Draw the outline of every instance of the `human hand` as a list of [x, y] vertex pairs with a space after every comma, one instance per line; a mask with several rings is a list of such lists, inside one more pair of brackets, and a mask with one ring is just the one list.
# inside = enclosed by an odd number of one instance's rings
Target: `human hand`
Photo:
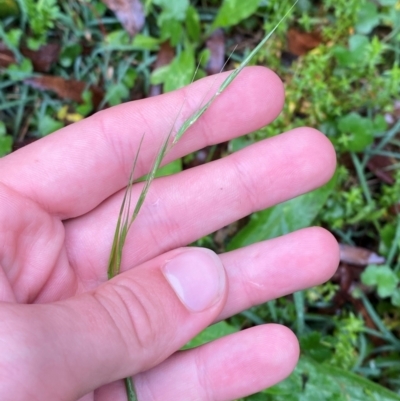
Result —
[[[226, 74], [201, 80], [182, 90], [155, 98], [128, 103], [109, 109], [59, 131], [0, 160], [0, 400], [5, 401], [47, 400], [126, 401], [122, 378], [133, 375], [139, 400], [232, 400], [261, 390], [285, 378], [295, 366], [299, 353], [297, 339], [287, 328], [273, 324], [255, 327], [192, 350], [177, 351], [208, 325], [252, 306], [323, 282], [333, 274], [338, 262], [338, 247], [333, 237], [321, 228], [310, 228], [219, 256], [207, 250], [183, 247], [199, 238], [249, 214], [309, 191], [325, 183], [332, 176], [335, 166], [335, 155], [329, 140], [311, 128], [300, 128], [256, 144], [223, 159], [154, 181], [141, 212], [133, 225], [125, 246], [122, 274], [107, 282], [107, 263], [119, 209], [132, 164], [141, 136], [145, 133], [136, 173], [137, 178], [148, 172], [160, 144], [171, 127], [184, 100], [184, 106], [176, 126], [195, 110], [211, 86], [216, 89]], [[258, 66], [246, 69], [168, 154], [166, 163], [209, 145], [219, 143], [254, 130], [272, 121], [280, 112], [284, 98], [282, 82], [270, 71]], [[133, 201], [138, 196], [142, 183], [133, 187]]]

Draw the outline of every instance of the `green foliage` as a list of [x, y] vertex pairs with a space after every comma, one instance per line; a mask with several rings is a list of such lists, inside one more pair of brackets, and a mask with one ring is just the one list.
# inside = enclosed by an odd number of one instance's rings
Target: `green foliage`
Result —
[[254, 213], [251, 217], [250, 221], [230, 242], [228, 248], [230, 250], [249, 245], [253, 243], [283, 235], [301, 228], [309, 226], [313, 221], [329, 196], [334, 186], [335, 179], [332, 179], [328, 184], [314, 191], [278, 205], [261, 212]]
[[63, 123], [53, 118], [49, 115], [45, 114], [39, 121], [39, 129], [40, 135], [45, 136], [50, 134], [54, 132], [63, 127]]
[[178, 0], [174, 1], [164, 0], [153, 0], [154, 4], [159, 6], [162, 8], [162, 12], [157, 20], [160, 22], [167, 20], [172, 20], [181, 21], [185, 20], [187, 11], [189, 7], [189, 0]]
[[288, 379], [266, 391], [260, 396], [249, 397], [248, 400], [254, 401], [258, 400], [269, 401], [396, 401], [400, 400], [399, 396], [385, 389], [346, 370], [334, 367], [328, 364], [321, 364], [308, 357], [302, 356], [295, 371]]
[[55, 21], [60, 17], [60, 9], [57, 0], [24, 0], [27, 15], [27, 19], [33, 35], [30, 39], [30, 48], [37, 49], [45, 43], [48, 30], [54, 27]]
[[374, 124], [370, 119], [362, 117], [358, 113], [352, 112], [345, 116], [338, 118], [338, 130], [341, 135], [338, 141], [347, 151], [360, 152], [366, 149], [370, 145], [372, 144], [374, 137]]
[[376, 287], [378, 296], [382, 298], [392, 297], [392, 302], [398, 307], [399, 293], [398, 285], [400, 281], [398, 276], [390, 267], [385, 265], [381, 266], [375, 265], [370, 265], [362, 274], [361, 278], [363, 283], [370, 286]]
[[237, 332], [235, 328], [224, 321], [215, 324], [209, 327], [201, 332], [186, 345], [185, 345], [184, 349], [188, 349], [200, 346], [209, 342], [216, 340], [220, 338]]
[[[265, 401], [337, 401], [400, 401], [400, 397], [392, 392], [344, 369], [331, 366], [333, 364], [322, 362], [333, 355], [325, 347], [316, 352], [317, 360], [308, 356], [302, 355], [295, 371], [290, 377], [281, 383], [256, 395], [245, 398], [250, 401], [260, 400]], [[208, 328], [192, 340], [185, 348], [196, 347], [233, 333], [237, 330], [225, 322], [220, 322]], [[344, 342], [354, 342], [356, 336], [363, 326], [361, 322], [353, 316], [349, 316], [343, 328], [339, 328], [340, 332], [346, 337]], [[318, 333], [314, 334], [301, 344], [311, 348], [320, 348], [321, 337]]]
[[222, 27], [227, 27], [235, 25], [244, 19], [250, 16], [257, 10], [261, 0], [249, 0], [245, 1], [237, 0], [224, 0], [213, 23], [213, 28]]
[[19, 11], [19, 9], [18, 4], [16, 0], [2, 0], [0, 3], [0, 18], [6, 18], [6, 17], [18, 15]]
[[0, 157], [4, 156], [5, 155], [11, 151], [12, 143], [12, 137], [6, 135], [6, 127], [4, 123], [5, 122], [0, 121]]
[[[384, 118], [397, 118], [394, 106], [400, 92], [400, 12], [398, 0], [327, 0], [319, 2], [300, 0], [293, 17], [284, 21], [274, 35], [251, 63], [269, 66], [281, 76], [285, 84], [287, 102], [283, 114], [268, 127], [230, 142], [226, 147], [232, 152], [298, 126], [311, 126], [321, 129], [333, 143], [338, 153], [337, 181], [330, 186], [253, 215], [229, 243], [230, 249], [274, 237], [311, 224], [320, 224], [329, 229], [342, 241], [367, 247], [387, 257], [386, 267], [369, 266], [361, 279], [377, 290], [367, 294], [376, 305], [365, 304], [379, 331], [385, 352], [375, 347], [370, 334], [360, 334], [365, 329], [349, 303], [337, 308], [335, 296], [341, 287], [333, 282], [255, 307], [229, 320], [233, 327], [224, 322], [212, 327], [191, 344], [195, 346], [241, 328], [270, 321], [284, 324], [301, 333], [302, 358], [297, 372], [282, 385], [251, 398], [266, 400], [395, 400], [394, 396], [351, 374], [338, 369], [352, 369], [400, 391], [399, 371], [394, 362], [400, 358], [393, 337], [400, 335], [400, 292], [397, 286], [400, 268], [400, 230], [393, 208], [400, 198], [400, 175], [395, 163], [388, 172], [395, 171], [393, 185], [382, 183], [367, 167], [371, 156], [384, 154], [398, 161], [400, 157], [398, 130], [387, 126]], [[101, 87], [107, 95], [99, 108], [129, 100], [137, 93], [146, 95], [151, 84], [163, 84], [165, 91], [173, 90], [205, 75], [207, 63], [213, 55], [206, 42], [214, 28], [223, 27], [225, 34], [225, 59], [236, 44], [240, 45], [228, 64], [229, 69], [241, 62], [256, 44], [256, 39], [272, 29], [287, 4], [279, 0], [213, 0], [200, 2], [156, 0], [143, 0], [147, 17], [144, 30], [132, 39], [100, 0], [90, 1], [23, 0], [0, 24], [0, 38], [12, 52], [16, 62], [9, 67], [0, 69], [0, 157], [11, 150], [12, 140], [20, 137], [21, 132], [38, 137], [52, 132], [65, 123], [57, 114], [62, 107], [84, 116], [95, 112], [90, 91], [83, 92], [83, 103], [79, 105], [48, 92], [36, 92], [23, 82], [33, 73], [32, 63], [20, 53], [26, 43], [31, 49], [55, 40], [61, 44], [61, 56], [51, 67], [50, 74], [80, 80]], [[321, 44], [294, 61], [286, 59], [287, 31], [292, 27], [309, 32], [321, 31]], [[161, 45], [167, 40], [176, 54], [172, 63], [154, 71], [152, 67]], [[177, 173], [189, 165], [179, 160], [153, 172], [155, 176]], [[196, 244], [222, 251], [210, 234]], [[339, 312], [337, 317], [327, 314], [325, 308]], [[200, 110], [190, 121], [200, 118], [204, 110]], [[197, 63], [200, 71], [194, 75]]]
[[174, 59], [169, 65], [160, 68], [154, 71], [151, 80], [152, 84], [164, 84], [164, 91], [167, 92], [177, 89], [189, 84], [193, 79], [196, 67], [195, 63], [194, 52], [192, 48], [188, 47], [177, 56]]
[[331, 365], [347, 370], [353, 368], [357, 360], [356, 343], [359, 333], [363, 331], [364, 327], [364, 322], [359, 318], [350, 313], [349, 316], [336, 321], [336, 327], [333, 344], [334, 350], [332, 358], [329, 361]]
[[366, 2], [363, 7], [359, 10], [356, 27], [356, 32], [364, 34], [369, 34], [380, 22], [380, 15], [378, 11], [378, 8], [376, 4], [371, 2]]
[[11, 81], [19, 81], [29, 77], [32, 75], [33, 67], [31, 60], [24, 58], [20, 64], [19, 65], [15, 64], [12, 64], [7, 68], [6, 73]]

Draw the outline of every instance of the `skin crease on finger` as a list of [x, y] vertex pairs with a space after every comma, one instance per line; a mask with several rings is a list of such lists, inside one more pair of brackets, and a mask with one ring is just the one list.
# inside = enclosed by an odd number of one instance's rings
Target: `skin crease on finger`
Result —
[[[0, 160], [0, 181], [37, 202], [45, 210], [64, 219], [79, 216], [91, 210], [114, 193], [126, 186], [134, 157], [143, 134], [145, 134], [141, 155], [135, 177], [139, 177], [147, 173], [161, 144], [171, 128], [180, 109], [184, 106], [176, 125], [180, 124], [200, 106], [206, 95], [211, 96], [228, 74], [223, 74], [203, 79], [183, 89], [154, 98], [125, 103], [101, 112], [80, 122], [67, 127]], [[262, 67], [251, 67], [245, 69], [226, 91], [185, 135], [165, 159], [165, 163], [212, 144], [220, 143], [255, 130], [273, 121], [281, 111], [284, 100], [283, 84], [274, 72]], [[55, 172], [52, 166], [59, 166]]]
[[[232, 401], [271, 386], [287, 377], [295, 367], [299, 356], [299, 346], [296, 338], [290, 330], [280, 325], [270, 324], [256, 327], [228, 336], [191, 350], [176, 353], [158, 366], [135, 377], [135, 383], [140, 401], [155, 401], [161, 399], [168, 401]], [[125, 401], [124, 387], [122, 382], [116, 382], [101, 388], [95, 392], [95, 401]]]
[[[263, 209], [296, 196], [320, 186], [328, 180], [334, 172], [336, 158], [329, 141], [317, 131], [306, 128], [299, 128], [288, 133], [260, 142], [224, 159], [180, 173], [171, 177], [159, 179], [154, 182], [143, 209], [132, 228], [125, 249], [122, 270], [129, 268], [135, 263], [141, 263], [163, 252], [188, 244], [237, 220], [257, 210]], [[117, 215], [123, 193], [119, 193], [105, 202], [91, 213], [83, 217], [67, 223], [66, 240], [69, 245], [71, 264], [78, 265], [94, 266], [94, 270], [82, 270], [81, 280], [96, 285], [96, 280], [104, 281], [106, 268], [101, 262], [107, 259], [107, 246], [112, 240], [114, 226], [112, 216]], [[93, 241], [104, 246], [99, 246], [90, 253], [85, 252]], [[133, 199], [137, 196], [140, 188], [134, 188]], [[209, 216], [206, 222], [204, 215]]]

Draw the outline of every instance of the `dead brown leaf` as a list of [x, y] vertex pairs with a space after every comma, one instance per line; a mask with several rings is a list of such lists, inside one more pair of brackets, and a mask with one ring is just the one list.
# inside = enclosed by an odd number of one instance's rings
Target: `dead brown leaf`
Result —
[[289, 50], [293, 55], [301, 56], [307, 53], [315, 48], [322, 42], [322, 38], [320, 32], [310, 32], [312, 33], [303, 32], [295, 28], [291, 28], [288, 32], [288, 44]]
[[[42, 72], [48, 72], [52, 64], [58, 60], [60, 52], [60, 45], [56, 43], [50, 43], [40, 47], [37, 51], [32, 50], [25, 46], [21, 46], [21, 53], [26, 57], [31, 60], [35, 71]], [[0, 43], [0, 66], [6, 68], [10, 65], [16, 63], [15, 55], [2, 43]]]
[[13, 53], [2, 43], [0, 41], [0, 67], [6, 68], [10, 65], [16, 62], [16, 60]]
[[23, 55], [31, 60], [35, 71], [42, 72], [48, 72], [52, 64], [58, 60], [60, 53], [60, 45], [57, 43], [50, 43], [41, 47], [36, 51], [31, 50], [26, 47], [21, 48], [21, 52]]
[[340, 260], [344, 263], [357, 266], [366, 266], [370, 264], [381, 264], [385, 263], [385, 258], [380, 256], [373, 252], [367, 249], [359, 247], [356, 247], [344, 244], [339, 244], [340, 252]]
[[[153, 66], [153, 71], [159, 68], [170, 64], [175, 56], [175, 52], [174, 48], [170, 45], [169, 41], [168, 41], [161, 44], [160, 49], [158, 53], [156, 61]], [[162, 84], [158, 85], [151, 85], [149, 91], [149, 97], [160, 95], [162, 92]]]
[[380, 179], [384, 182], [388, 184], [393, 185], [395, 180], [394, 179], [394, 170], [387, 171], [387, 168], [393, 165], [396, 161], [395, 159], [387, 156], [378, 155], [374, 155], [367, 163], [367, 167]]
[[[36, 77], [28, 78], [24, 82], [34, 88], [42, 90], [48, 90], [57, 94], [60, 98], [72, 100], [80, 103], [83, 101], [82, 94], [87, 87], [85, 82], [74, 80], [67, 80], [61, 77], [48, 75], [44, 75]], [[104, 92], [98, 87], [92, 85], [88, 88], [92, 94], [92, 102], [95, 109], [97, 108], [104, 96]]]
[[219, 73], [222, 69], [224, 65], [225, 61], [225, 39], [224, 32], [222, 29], [218, 29], [213, 32], [208, 40], [207, 39], [206, 46], [210, 53], [210, 58], [206, 68], [207, 74], [211, 75]]
[[126, 31], [133, 37], [135, 35], [143, 28], [145, 22], [145, 18], [143, 6], [140, 0], [102, 0], [107, 6], [109, 8], [114, 12]]

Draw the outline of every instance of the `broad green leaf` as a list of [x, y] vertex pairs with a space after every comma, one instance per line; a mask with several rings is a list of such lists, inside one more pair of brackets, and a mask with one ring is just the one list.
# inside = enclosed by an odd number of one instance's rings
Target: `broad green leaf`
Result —
[[399, 283], [399, 279], [394, 271], [388, 266], [384, 265], [380, 266], [376, 265], [371, 265], [362, 273], [361, 278], [363, 283], [370, 286], [376, 286], [378, 294], [381, 298], [385, 298], [393, 295]]
[[338, 126], [340, 132], [347, 135], [347, 140], [345, 146], [347, 150], [355, 152], [360, 152], [362, 151], [373, 142], [374, 135], [373, 130], [373, 123], [370, 119], [362, 117], [357, 113], [353, 112], [339, 119]]
[[157, 174], [156, 172], [156, 177], [168, 176], [169, 175], [175, 174], [182, 171], [182, 159], [178, 159], [158, 169]]
[[181, 22], [173, 19], [166, 19], [162, 21], [161, 26], [161, 34], [160, 32], [161, 41], [165, 42], [165, 41], [169, 40], [171, 45], [173, 47], [178, 45], [182, 37], [183, 33], [183, 27]]
[[18, 3], [16, 0], [3, 0], [1, 1], [0, 2], [0, 18], [3, 18], [8, 17], [13, 15], [17, 15], [19, 14], [19, 10]]
[[158, 50], [160, 41], [159, 40], [159, 39], [148, 36], [147, 35], [137, 34], [134, 38], [133, 42], [132, 43], [132, 50], [149, 50], [153, 51]]
[[252, 15], [257, 9], [260, 3], [260, 0], [224, 0], [214, 21], [213, 26], [214, 29], [218, 27], [226, 27], [234, 25], [238, 23], [244, 19]]
[[238, 332], [235, 328], [224, 321], [215, 324], [207, 328], [190, 341], [184, 348], [185, 349], [196, 347], [215, 340], [224, 336]]
[[300, 341], [300, 346], [302, 351], [309, 356], [314, 360], [321, 363], [330, 359], [333, 357], [333, 350], [328, 341], [327, 335], [323, 337], [321, 333], [316, 331], [313, 331], [305, 335], [301, 336]]
[[253, 401], [258, 399], [266, 401], [400, 401], [400, 396], [376, 384], [353, 373], [332, 366], [327, 364], [320, 364], [310, 358], [302, 355], [294, 372], [288, 379], [264, 392], [264, 398], [257, 398], [251, 397], [247, 399]]
[[241, 230], [236, 235], [231, 241], [228, 246], [228, 250], [235, 249], [265, 240], [280, 236], [299, 229], [307, 227], [311, 224], [326, 201], [334, 186], [335, 179], [332, 179], [328, 184], [316, 190], [260, 212], [254, 213], [251, 217], [250, 222]]
[[175, 174], [182, 171], [182, 159], [178, 159], [162, 167], [157, 171], [156, 176], [157, 177], [167, 176], [170, 175]]
[[169, 65], [160, 68], [154, 71], [151, 78], [151, 82], [154, 84], [164, 84], [164, 92], [168, 92], [182, 87], [191, 83], [195, 70], [195, 61], [193, 49], [187, 48], [178, 55], [174, 59]]
[[200, 17], [195, 7], [191, 6], [187, 9], [186, 20], [186, 29], [190, 39], [194, 42], [198, 42], [200, 39], [201, 30], [200, 21]]
[[378, 25], [380, 21], [380, 17], [377, 6], [373, 2], [367, 1], [361, 8], [358, 15], [356, 27], [355, 27], [357, 32], [363, 34], [368, 34]]
[[185, 20], [187, 10], [189, 6], [189, 0], [153, 0], [153, 3], [161, 7], [162, 8], [162, 12], [159, 18], [160, 22], [166, 19], [181, 21]]
[[123, 29], [118, 29], [120, 30], [115, 30], [109, 33], [105, 38], [106, 43], [110, 45], [129, 45], [130, 41], [130, 38], [128, 32], [127, 32]]

